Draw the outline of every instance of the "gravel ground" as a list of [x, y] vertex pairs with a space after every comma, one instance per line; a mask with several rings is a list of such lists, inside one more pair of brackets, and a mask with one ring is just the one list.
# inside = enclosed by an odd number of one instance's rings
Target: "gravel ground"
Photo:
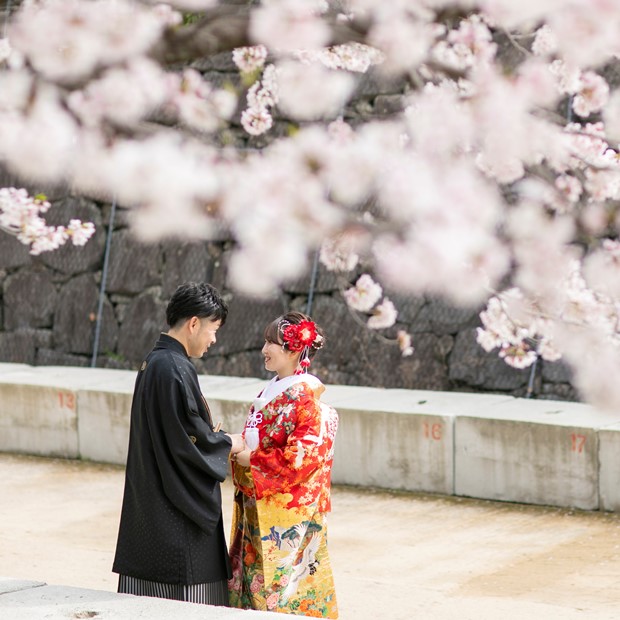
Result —
[[[620, 514], [594, 513], [410, 493], [391, 493], [337, 486], [332, 493], [333, 512], [330, 518], [330, 554], [335, 574], [341, 619], [431, 620], [564, 619], [610, 620], [620, 618]], [[76, 461], [0, 454], [0, 575], [55, 584], [114, 591], [117, 578], [111, 572], [123, 486], [123, 468]], [[228, 481], [223, 489], [225, 518], [229, 529], [232, 488]]]

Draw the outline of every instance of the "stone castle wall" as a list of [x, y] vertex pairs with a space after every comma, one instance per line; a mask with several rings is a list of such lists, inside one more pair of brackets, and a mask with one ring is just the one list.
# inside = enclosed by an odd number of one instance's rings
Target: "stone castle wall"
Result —
[[[136, 241], [125, 226], [126, 210], [117, 210], [117, 224], [112, 233], [108, 275], [103, 306], [97, 367], [136, 369], [164, 327], [165, 304], [178, 284], [188, 280], [209, 280], [222, 291], [230, 306], [229, 318], [208, 356], [196, 364], [202, 372], [235, 376], [266, 377], [260, 353], [264, 325], [288, 309], [306, 310], [311, 275], [285, 286], [277, 298], [268, 301], [246, 298], [229, 290], [226, 281], [226, 267], [232, 243], [227, 240], [198, 243], [167, 242], [145, 246]], [[313, 371], [328, 383], [421, 389], [500, 392], [524, 396], [530, 371], [510, 368], [494, 353], [486, 354], [474, 341], [479, 309], [456, 309], [439, 300], [390, 295], [400, 312], [397, 326], [378, 334], [367, 329], [344, 304], [340, 289], [347, 284], [334, 274], [319, 267], [311, 314], [326, 331], [327, 344], [314, 361]], [[67, 195], [59, 198], [50, 213], [61, 222], [71, 214], [97, 223], [97, 235], [83, 248], [66, 247], [54, 252], [31, 258], [26, 248], [7, 234], [0, 234], [0, 361], [45, 365], [91, 365], [110, 207]], [[566, 369], [560, 364], [541, 363], [536, 372], [534, 395], [540, 398], [575, 399]], [[386, 343], [381, 335], [394, 336], [397, 327], [412, 333], [416, 354], [403, 359], [396, 344]]]

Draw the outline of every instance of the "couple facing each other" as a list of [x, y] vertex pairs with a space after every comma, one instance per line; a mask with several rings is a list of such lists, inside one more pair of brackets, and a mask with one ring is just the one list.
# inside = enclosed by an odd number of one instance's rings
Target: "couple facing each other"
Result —
[[[124, 495], [113, 571], [119, 574], [118, 592], [193, 602], [337, 619], [335, 590], [327, 548], [326, 514], [330, 509], [330, 484], [334, 439], [339, 421], [335, 410], [319, 401], [324, 388], [319, 379], [306, 372], [312, 359], [325, 342], [321, 328], [306, 315], [292, 311], [271, 322], [265, 329], [264, 368], [276, 374], [254, 401], [241, 434], [224, 433], [214, 422], [190, 358], [200, 358], [216, 340], [216, 332], [225, 322], [229, 310], [217, 291], [208, 284], [186, 283], [177, 288], [168, 305], [165, 316], [170, 329], [160, 337], [138, 372], [133, 396]], [[230, 551], [226, 545], [223, 525], [220, 484], [231, 471], [235, 487]]]

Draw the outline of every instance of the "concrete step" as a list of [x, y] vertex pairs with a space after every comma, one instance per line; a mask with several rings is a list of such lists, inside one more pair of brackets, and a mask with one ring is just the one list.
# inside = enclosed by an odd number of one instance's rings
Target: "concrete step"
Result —
[[280, 616], [269, 612], [250, 611], [189, 603], [146, 597], [118, 594], [106, 591], [50, 585], [40, 582], [19, 580], [0, 577], [0, 617], [12, 620], [70, 620], [115, 618], [113, 620], [169, 620], [173, 618], [182, 618], [186, 620], [272, 620]]

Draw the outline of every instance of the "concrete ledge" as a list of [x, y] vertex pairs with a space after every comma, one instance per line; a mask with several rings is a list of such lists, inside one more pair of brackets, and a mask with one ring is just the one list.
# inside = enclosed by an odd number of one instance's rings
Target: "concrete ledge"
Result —
[[[337, 439], [333, 481], [338, 483], [469, 496], [478, 498], [593, 509], [620, 510], [620, 414], [604, 414], [582, 403], [517, 399], [507, 396], [327, 385], [325, 400], [340, 413], [340, 429]], [[132, 371], [0, 364], [0, 451], [79, 458], [118, 464], [125, 463], [128, 440], [130, 404], [136, 373]], [[224, 429], [237, 433], [242, 429], [249, 405], [266, 382], [253, 378], [203, 376], [199, 379], [216, 421], [221, 421]]]
[[334, 482], [338, 483], [450, 494], [454, 494], [454, 418], [460, 413], [472, 412], [483, 406], [505, 401], [507, 397], [425, 391], [329, 386], [325, 399], [339, 411], [340, 425], [333, 475]]
[[461, 416], [457, 418], [455, 430], [455, 494], [491, 499], [592, 509], [599, 509], [599, 469], [598, 428], [610, 422], [610, 415], [598, 412], [585, 404], [551, 401], [525, 401], [521, 399], [513, 399], [481, 411], [477, 416]]
[[138, 618], [153, 620], [168, 620], [172, 618], [181, 618], [189, 620], [273, 620], [279, 615], [269, 612], [247, 611], [235, 609], [119, 594], [109, 592], [43, 584], [39, 582], [26, 582], [0, 577], [0, 617], [12, 620], [41, 620], [94, 619], [113, 618], [117, 620], [134, 620]]
[[598, 448], [600, 503], [600, 509], [610, 511], [620, 511], [620, 423], [599, 429], [598, 434]]

